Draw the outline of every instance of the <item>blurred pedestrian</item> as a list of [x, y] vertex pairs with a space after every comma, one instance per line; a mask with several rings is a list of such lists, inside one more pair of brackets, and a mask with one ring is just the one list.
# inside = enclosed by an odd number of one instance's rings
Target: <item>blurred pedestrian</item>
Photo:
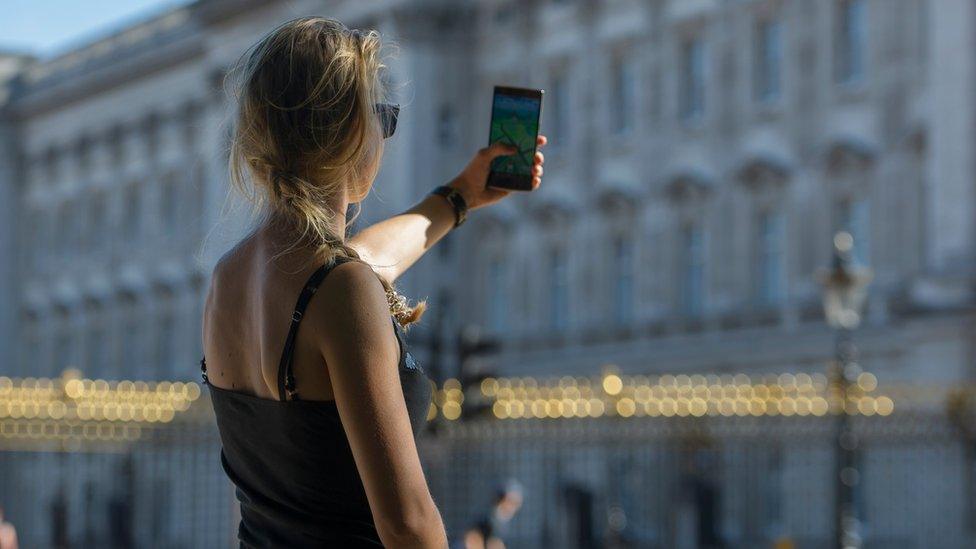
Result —
[[17, 535], [16, 530], [12, 523], [6, 521], [4, 515], [4, 511], [2, 507], [0, 507], [0, 549], [17, 549], [18, 547]]
[[510, 480], [497, 487], [494, 493], [490, 509], [476, 521], [474, 525], [466, 531], [464, 537], [465, 549], [505, 549], [504, 539], [509, 534], [509, 524], [522, 505], [523, 499], [522, 485], [517, 480]]

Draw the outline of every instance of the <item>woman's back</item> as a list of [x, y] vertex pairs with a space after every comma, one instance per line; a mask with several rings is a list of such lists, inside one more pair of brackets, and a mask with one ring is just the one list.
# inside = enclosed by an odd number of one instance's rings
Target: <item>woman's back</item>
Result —
[[[343, 288], [341, 279], [362, 266], [340, 266], [357, 262], [341, 257], [328, 264], [302, 268], [301, 253], [274, 261], [270, 239], [259, 233], [242, 242], [222, 260], [215, 271], [205, 313], [204, 328], [204, 377], [209, 386], [222, 443], [221, 464], [236, 486], [242, 514], [240, 537], [243, 546], [301, 547], [337, 543], [347, 546], [381, 546], [366, 492], [330, 380], [329, 369], [317, 345], [317, 329], [323, 329], [329, 304], [338, 300], [330, 293]], [[403, 400], [415, 438], [425, 422], [431, 395], [431, 383], [406, 349], [402, 330], [391, 314], [390, 322], [399, 351], [398, 372]], [[330, 274], [338, 282], [328, 284]]]
[[[269, 400], [278, 400], [276, 376], [290, 326], [292, 313], [302, 289], [308, 278], [321, 266], [308, 249], [280, 255], [282, 236], [274, 234], [268, 229], [261, 229], [241, 242], [221, 258], [214, 270], [204, 312], [204, 349], [212, 382], [219, 387], [245, 392]], [[315, 328], [315, 320], [322, 316], [317, 313], [328, 299], [328, 287], [324, 283], [322, 297], [309, 302], [307, 314], [310, 320], [304, 323], [295, 341], [293, 367], [296, 377], [303, 377], [302, 392], [306, 400], [330, 400], [334, 397], [327, 369], [323, 368], [321, 354], [305, 334]]]

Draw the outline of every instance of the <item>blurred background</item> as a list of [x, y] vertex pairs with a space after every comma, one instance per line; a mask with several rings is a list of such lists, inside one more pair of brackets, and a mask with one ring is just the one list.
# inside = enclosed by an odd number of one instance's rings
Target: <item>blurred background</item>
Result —
[[454, 175], [486, 140], [494, 84], [545, 88], [542, 127], [549, 140], [543, 188], [476, 212], [399, 281], [402, 293], [431, 305], [407, 341], [438, 386], [420, 449], [429, 483], [453, 540], [489, 514], [499, 485], [518, 486], [519, 498], [502, 498], [494, 516], [507, 547], [614, 548], [962, 548], [976, 546], [976, 135], [976, 0], [253, 0], [30, 2], [6, 2], [0, 28], [0, 504], [24, 547], [228, 547], [236, 544], [237, 512], [231, 485], [220, 467], [217, 434], [199, 369], [202, 300], [213, 263], [247, 226], [247, 213], [227, 191], [228, 102], [222, 78], [243, 51], [279, 22], [308, 13], [336, 17], [352, 27], [377, 29], [399, 48], [388, 62], [401, 122], [357, 227], [399, 212]]

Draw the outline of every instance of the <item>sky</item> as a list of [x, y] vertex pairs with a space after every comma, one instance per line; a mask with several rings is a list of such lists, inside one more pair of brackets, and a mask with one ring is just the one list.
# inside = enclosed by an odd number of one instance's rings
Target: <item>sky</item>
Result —
[[0, 49], [32, 54], [43, 58], [52, 56], [110, 33], [129, 24], [178, 5], [188, 4], [190, 0], [0, 0]]

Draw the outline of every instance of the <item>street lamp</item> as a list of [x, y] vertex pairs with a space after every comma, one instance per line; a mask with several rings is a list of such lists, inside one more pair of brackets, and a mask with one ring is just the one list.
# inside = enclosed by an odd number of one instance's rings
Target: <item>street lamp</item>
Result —
[[836, 490], [835, 525], [835, 548], [840, 549], [859, 549], [862, 545], [855, 502], [855, 491], [859, 481], [857, 462], [858, 440], [850, 425], [849, 396], [861, 370], [856, 361], [856, 349], [852, 341], [851, 334], [860, 324], [867, 295], [867, 288], [873, 276], [870, 270], [855, 263], [853, 253], [854, 240], [850, 233], [842, 231], [835, 234], [833, 241], [833, 255], [831, 267], [818, 273], [818, 278], [823, 288], [823, 305], [827, 323], [836, 331], [836, 356], [830, 370], [832, 392], [836, 397], [832, 408], [837, 417], [835, 473]]
[[854, 330], [859, 326], [863, 307], [867, 296], [867, 287], [872, 278], [872, 273], [868, 268], [855, 264], [853, 257], [854, 240], [850, 233], [841, 231], [834, 236], [833, 243], [834, 251], [831, 268], [820, 273], [819, 278], [824, 290], [823, 303], [826, 320], [831, 327], [843, 330]]

